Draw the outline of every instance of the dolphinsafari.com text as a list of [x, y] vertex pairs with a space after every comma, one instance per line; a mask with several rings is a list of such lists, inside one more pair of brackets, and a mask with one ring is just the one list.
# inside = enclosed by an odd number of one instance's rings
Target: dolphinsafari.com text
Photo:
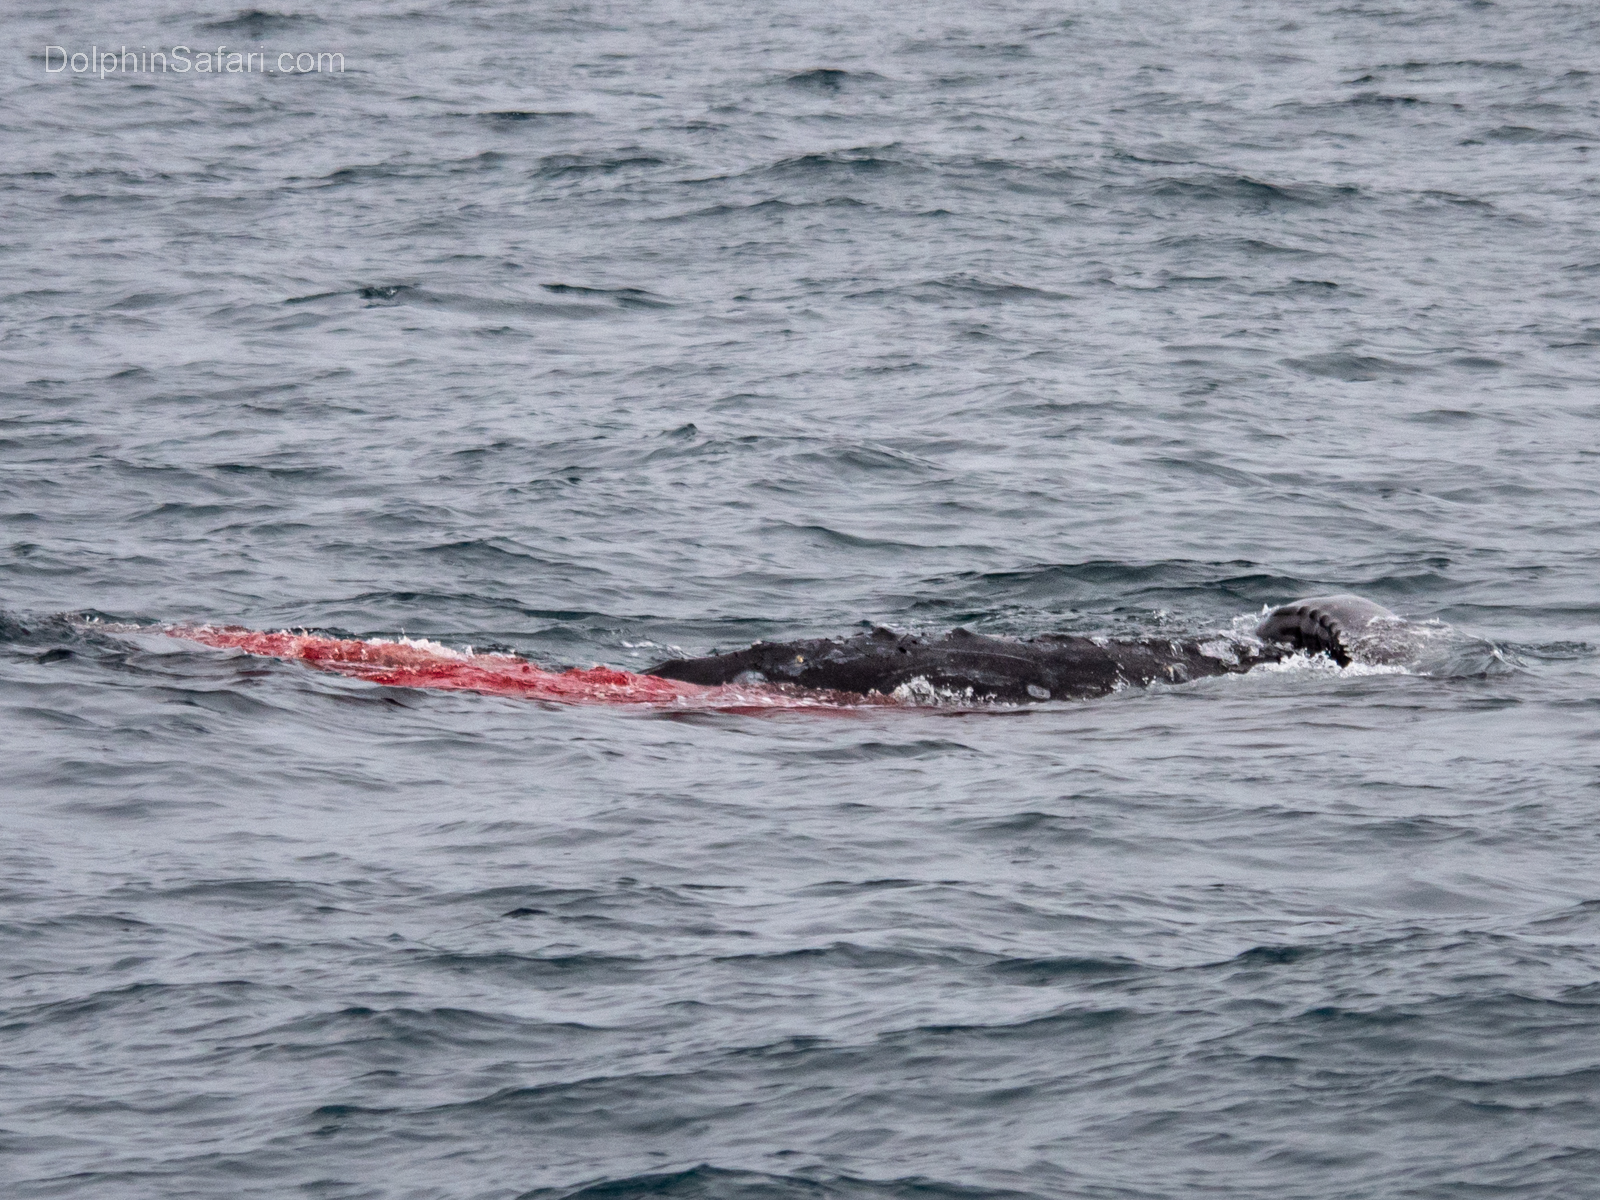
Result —
[[92, 75], [102, 79], [119, 74], [280, 74], [345, 73], [345, 58], [341, 52], [301, 51], [232, 51], [226, 45], [215, 48], [196, 49], [178, 45], [168, 50], [130, 49], [126, 46], [102, 51], [95, 45], [88, 51], [70, 51], [63, 46], [46, 45], [44, 57], [46, 74]]

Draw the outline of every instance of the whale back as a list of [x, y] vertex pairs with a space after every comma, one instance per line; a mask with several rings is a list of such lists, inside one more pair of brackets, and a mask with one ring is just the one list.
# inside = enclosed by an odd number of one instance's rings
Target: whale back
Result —
[[1283, 643], [1311, 653], [1326, 653], [1343, 667], [1355, 660], [1381, 656], [1363, 654], [1364, 650], [1377, 649], [1381, 641], [1378, 632], [1405, 624], [1396, 614], [1375, 602], [1348, 593], [1297, 600], [1277, 608], [1256, 628], [1256, 636], [1265, 641]]

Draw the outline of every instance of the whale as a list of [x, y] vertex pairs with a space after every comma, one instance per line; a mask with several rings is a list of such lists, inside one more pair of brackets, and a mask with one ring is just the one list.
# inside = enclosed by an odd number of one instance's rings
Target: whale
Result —
[[423, 639], [356, 638], [302, 630], [273, 632], [207, 624], [160, 626], [156, 632], [208, 647], [280, 659], [383, 686], [464, 691], [565, 705], [619, 705], [747, 713], [793, 710], [846, 713], [866, 708], [934, 703], [961, 707], [1088, 699], [1128, 688], [1239, 673], [1298, 655], [1318, 655], [1342, 665], [1415, 661], [1425, 632], [1372, 601], [1348, 594], [1295, 600], [1268, 613], [1251, 634], [1222, 632], [1206, 637], [1119, 640], [1057, 633], [1019, 639], [982, 635], [960, 628], [933, 639], [877, 627], [851, 637], [756, 644], [730, 653], [668, 660], [642, 673], [607, 666], [548, 668], [515, 654], [455, 649]]
[[955, 699], [1020, 704], [1095, 698], [1128, 688], [1240, 673], [1299, 654], [1325, 655], [1343, 667], [1357, 661], [1390, 661], [1398, 651], [1393, 638], [1381, 637], [1406, 625], [1395, 613], [1364, 597], [1342, 594], [1301, 599], [1274, 609], [1257, 625], [1253, 637], [1220, 634], [1209, 638], [1115, 640], [1066, 634], [1046, 634], [1021, 640], [979, 634], [960, 627], [934, 639], [878, 627], [847, 638], [823, 638], [786, 642], [759, 642], [744, 649], [702, 657], [671, 659], [646, 670], [647, 675], [705, 686], [779, 684], [846, 694]]

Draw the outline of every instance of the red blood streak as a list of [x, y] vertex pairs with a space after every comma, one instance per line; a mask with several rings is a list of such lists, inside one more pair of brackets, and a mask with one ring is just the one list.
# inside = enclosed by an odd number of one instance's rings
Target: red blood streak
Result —
[[835, 710], [896, 704], [893, 697], [819, 691], [769, 684], [705, 686], [603, 667], [550, 671], [514, 655], [462, 653], [428, 642], [339, 639], [286, 632], [267, 633], [235, 627], [170, 627], [164, 633], [213, 647], [307, 663], [315, 668], [390, 686], [468, 691], [569, 704], [625, 704], [734, 711], [805, 709]]

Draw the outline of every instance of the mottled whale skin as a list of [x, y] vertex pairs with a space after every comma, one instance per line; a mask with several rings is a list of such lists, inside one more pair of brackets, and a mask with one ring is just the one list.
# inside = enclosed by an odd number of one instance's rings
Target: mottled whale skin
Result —
[[707, 685], [747, 682], [787, 683], [807, 688], [864, 694], [891, 694], [903, 687], [928, 686], [942, 694], [996, 702], [1025, 703], [1098, 697], [1123, 688], [1160, 682], [1173, 683], [1244, 671], [1298, 652], [1325, 653], [1347, 665], [1363, 633], [1374, 620], [1399, 621], [1389, 610], [1356, 596], [1336, 596], [1301, 600], [1275, 610], [1257, 627], [1257, 640], [1238, 638], [1114, 641], [1070, 635], [1046, 635], [1026, 640], [991, 637], [960, 629], [932, 640], [879, 628], [845, 639], [818, 639], [781, 643], [759, 643], [731, 653], [665, 662], [646, 672], [660, 677]]

